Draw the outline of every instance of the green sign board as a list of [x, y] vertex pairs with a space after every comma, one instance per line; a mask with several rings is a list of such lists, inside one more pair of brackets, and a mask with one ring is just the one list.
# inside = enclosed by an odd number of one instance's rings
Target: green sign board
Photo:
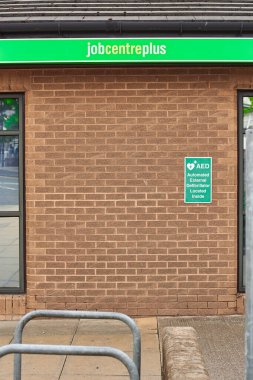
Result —
[[208, 157], [186, 157], [184, 164], [184, 199], [185, 203], [212, 203], [212, 158]]
[[31, 63], [54, 64], [62, 64], [66, 63], [75, 64], [120, 63], [186, 63], [194, 62], [213, 63], [217, 62], [234, 63], [240, 62], [245, 63], [253, 62], [253, 38], [75, 38], [54, 38], [52, 39], [4, 39], [0, 40], [0, 64], [27, 64]]

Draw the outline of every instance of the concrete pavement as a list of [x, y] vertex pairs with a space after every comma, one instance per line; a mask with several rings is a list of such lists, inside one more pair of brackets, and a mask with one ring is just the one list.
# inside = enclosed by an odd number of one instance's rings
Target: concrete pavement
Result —
[[[120, 321], [90, 320], [54, 320], [36, 320], [29, 322], [24, 331], [24, 343], [91, 345], [98, 345], [111, 346], [122, 350], [131, 356], [132, 354], [132, 336], [129, 328]], [[70, 356], [69, 357], [61, 356], [23, 355], [23, 361], [22, 380], [81, 380], [85, 379], [90, 380], [124, 380], [129, 379], [128, 373], [124, 366], [114, 358]], [[141, 329], [142, 345], [142, 380], [161, 380], [160, 354], [156, 318], [140, 318], [135, 320]], [[11, 343], [16, 322], [1, 321], [0, 324], [0, 346]], [[0, 379], [8, 380], [12, 380], [13, 370], [13, 356], [10, 355], [0, 359]]]
[[159, 317], [158, 320], [159, 331], [161, 335], [163, 327], [176, 326], [190, 326], [195, 329], [199, 337], [198, 341], [205, 363], [206, 368], [209, 374], [211, 380], [244, 380], [244, 316], [221, 316], [217, 317], [213, 317]]
[[[244, 380], [244, 316], [221, 316], [219, 317], [164, 317], [138, 318], [136, 321], [141, 330], [142, 342], [142, 372], [141, 380], [161, 380], [161, 370], [158, 331], [161, 337], [163, 327], [172, 326], [192, 326], [196, 330], [199, 337], [199, 343], [209, 375], [211, 380]], [[28, 323], [24, 331], [24, 343], [91, 345], [103, 345], [117, 347], [132, 356], [132, 336], [129, 328], [120, 321], [92, 320], [34, 320]], [[127, 371], [121, 363], [111, 358], [91, 357], [23, 355], [23, 364], [22, 380], [124, 380], [129, 379]], [[0, 326], [0, 346], [11, 343], [16, 322], [1, 321]], [[13, 368], [13, 357], [10, 355], [0, 359], [0, 380], [12, 380]]]

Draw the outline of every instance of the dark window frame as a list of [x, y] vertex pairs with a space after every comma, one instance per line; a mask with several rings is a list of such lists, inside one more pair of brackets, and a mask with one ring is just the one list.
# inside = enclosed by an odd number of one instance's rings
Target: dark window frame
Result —
[[243, 274], [243, 261], [244, 241], [245, 234], [244, 217], [244, 209], [243, 205], [244, 201], [244, 136], [243, 113], [243, 97], [253, 97], [253, 89], [251, 90], [238, 90], [238, 145], [238, 292], [245, 292], [245, 288]]
[[0, 136], [19, 136], [19, 211], [0, 211], [0, 217], [19, 217], [19, 287], [0, 287], [0, 294], [23, 294], [25, 291], [25, 217], [24, 213], [25, 197], [25, 185], [24, 176], [25, 172], [24, 167], [24, 149], [25, 145], [24, 136], [24, 113], [25, 101], [23, 93], [0, 93], [0, 99], [9, 98], [17, 98], [19, 101], [19, 129], [11, 131], [0, 131]]

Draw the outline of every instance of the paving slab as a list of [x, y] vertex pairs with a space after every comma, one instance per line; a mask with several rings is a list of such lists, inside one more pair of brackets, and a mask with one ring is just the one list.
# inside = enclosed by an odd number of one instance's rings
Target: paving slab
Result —
[[108, 346], [132, 353], [133, 341], [131, 334], [122, 335], [118, 334], [115, 334], [112, 336], [108, 334], [103, 334], [99, 336], [97, 335], [92, 335], [86, 334], [88, 335], [75, 335], [72, 345], [84, 345], [88, 346], [90, 345], [99, 346], [97, 345], [104, 346]]
[[[114, 376], [110, 374], [109, 376], [105, 375], [104, 374], [101, 378], [101, 375], [95, 376], [97, 375], [90, 375], [89, 377], [85, 377], [82, 375], [72, 375], [70, 379], [69, 375], [63, 375], [61, 376], [61, 380], [129, 380], [129, 375], [121, 376]], [[146, 375], [142, 376], [141, 380], [161, 380], [161, 376], [144, 376]], [[30, 379], [33, 380], [38, 380], [36, 379]], [[37, 379], [40, 380], [42, 379]]]
[[[48, 319], [38, 320], [36, 319], [28, 323], [24, 330], [23, 339], [23, 343], [90, 345], [104, 345], [119, 348], [132, 357], [132, 350], [133, 340], [131, 331], [127, 325], [120, 321], [100, 320], [62, 320]], [[102, 380], [123, 380], [130, 379], [127, 370], [122, 363], [113, 358], [72, 356], [23, 355], [22, 380]], [[139, 318], [136, 321], [141, 330], [142, 342], [142, 375], [141, 380], [161, 380], [161, 373], [159, 344], [156, 318]], [[8, 380], [12, 380], [13, 374], [13, 355], [9, 355], [1, 359], [0, 372], [0, 379]], [[9, 343], [12, 339], [16, 322], [0, 322], [0, 338], [4, 344]]]
[[[1, 321], [0, 324], [0, 346], [6, 345], [10, 343], [13, 339], [13, 334], [15, 329], [16, 323], [16, 321]], [[0, 366], [0, 379], [11, 380], [12, 380], [12, 375], [13, 359], [13, 355], [9, 355], [1, 359]]]
[[9, 355], [0, 359], [0, 379], [8, 380], [12, 380], [13, 378], [13, 355]]
[[[22, 380], [24, 379], [25, 380], [41, 380], [43, 379], [43, 373], [39, 374], [27, 374], [23, 375]], [[59, 378], [59, 374], [50, 374], [50, 376], [48, 376], [44, 377], [45, 380], [58, 380]], [[10, 380], [13, 380], [13, 378], [10, 378]]]
[[147, 352], [149, 351], [157, 353], [159, 352], [159, 341], [158, 334], [146, 334], [142, 332], [141, 333], [142, 351], [143, 352]]
[[142, 380], [161, 380], [161, 357], [159, 345], [158, 328], [157, 317], [149, 317], [147, 318], [140, 318], [136, 319], [136, 322], [139, 327], [141, 332], [142, 342]]
[[[119, 361], [113, 358], [105, 357], [82, 357], [81, 361], [79, 357], [73, 356], [72, 357], [68, 356], [64, 367], [62, 375], [68, 375], [70, 380], [72, 375], [83, 375], [84, 379], [89, 379], [91, 376], [98, 375], [102, 378], [105, 376], [127, 376], [128, 372], [125, 366]], [[126, 354], [130, 354], [127, 351]]]
[[56, 336], [60, 336], [65, 337], [68, 339], [74, 335], [77, 329], [80, 320], [51, 319], [43, 320], [37, 319], [28, 322], [23, 331], [24, 340], [28, 340], [32, 337], [37, 337], [41, 336], [46, 337], [50, 340], [54, 340]]
[[161, 374], [161, 367], [160, 356], [160, 352], [149, 352], [145, 351], [143, 352], [142, 353], [142, 368], [141, 370], [142, 376], [156, 376]]
[[[71, 344], [78, 325], [79, 320], [36, 320], [30, 321], [25, 327], [23, 333], [23, 343], [34, 344]], [[22, 358], [22, 379], [42, 379], [43, 375], [52, 380], [58, 380], [64, 364], [66, 357], [57, 355], [26, 355], [24, 354]], [[10, 355], [2, 359], [3, 361], [0, 368], [0, 378], [4, 378], [7, 380], [7, 375], [11, 380], [13, 371], [13, 355]], [[2, 322], [0, 323], [2, 334], [5, 330], [13, 334], [16, 323], [9, 326], [4, 326]], [[5, 375], [5, 377], [1, 377], [1, 375]]]
[[244, 380], [244, 316], [221, 316], [219, 317], [159, 317], [158, 319], [159, 335], [161, 336], [163, 327], [174, 326], [190, 326], [195, 329], [199, 337], [199, 343], [208, 372], [211, 380]]
[[2, 335], [4, 336], [0, 336], [0, 346], [6, 345], [10, 343], [11, 343], [11, 342], [13, 338], [13, 336], [11, 335]]
[[[125, 376], [115, 376], [110, 374], [110, 375], [103, 374], [102, 376], [100, 375], [89, 375], [89, 377], [84, 377], [84, 375], [72, 375], [70, 378], [69, 375], [64, 374], [66, 375], [62, 375], [60, 379], [63, 380], [129, 380], [129, 375], [126, 374]], [[153, 379], [142, 379], [145, 380], [157, 380], [152, 378]]]
[[[132, 333], [128, 326], [120, 321], [111, 321], [101, 320], [97, 321], [87, 320], [81, 320], [78, 327], [76, 334], [73, 340], [73, 344], [78, 345], [106, 345], [120, 349], [127, 353], [131, 358], [133, 354], [132, 350], [133, 342]], [[70, 374], [77, 376], [77, 378], [83, 374], [84, 378], [90, 379], [94, 377], [94, 380], [99, 378], [110, 379], [117, 379], [121, 380], [129, 378], [127, 371], [120, 362], [110, 358], [84, 358], [83, 362], [74, 357], [68, 357], [62, 373], [61, 380], [67, 379]], [[140, 326], [142, 342], [142, 379], [151, 380], [161, 380], [161, 370], [159, 344], [157, 329], [157, 318], [140, 318], [135, 321]]]
[[13, 337], [14, 329], [15, 331], [16, 322], [14, 321], [2, 321], [0, 324], [0, 346], [8, 344], [12, 341]]
[[104, 319], [92, 320], [87, 319], [85, 320], [80, 320], [76, 334], [78, 335], [91, 334], [95, 334], [99, 336], [100, 334], [107, 335], [115, 334], [115, 332], [119, 334], [127, 334], [131, 331], [129, 327], [124, 323], [120, 321], [116, 320], [102, 320]]
[[148, 317], [146, 318], [136, 318], [135, 320], [138, 326], [143, 333], [146, 333], [157, 334], [157, 329], [158, 325], [157, 318], [155, 317]]

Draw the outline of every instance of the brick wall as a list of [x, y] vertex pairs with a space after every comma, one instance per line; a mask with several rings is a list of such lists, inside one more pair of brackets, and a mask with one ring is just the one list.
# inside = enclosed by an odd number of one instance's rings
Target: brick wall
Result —
[[[26, 91], [26, 153], [27, 295], [25, 301], [27, 311], [37, 308], [96, 310], [114, 310], [134, 315], [194, 315], [231, 314], [237, 311], [237, 133], [236, 89], [241, 88], [250, 89], [253, 85], [253, 68], [186, 68], [133, 68], [84, 68], [20, 70], [1, 71], [0, 91]], [[183, 164], [185, 156], [213, 156], [213, 204], [183, 204]], [[24, 304], [16, 314], [23, 314]], [[0, 301], [5, 302], [5, 296], [0, 296]]]

